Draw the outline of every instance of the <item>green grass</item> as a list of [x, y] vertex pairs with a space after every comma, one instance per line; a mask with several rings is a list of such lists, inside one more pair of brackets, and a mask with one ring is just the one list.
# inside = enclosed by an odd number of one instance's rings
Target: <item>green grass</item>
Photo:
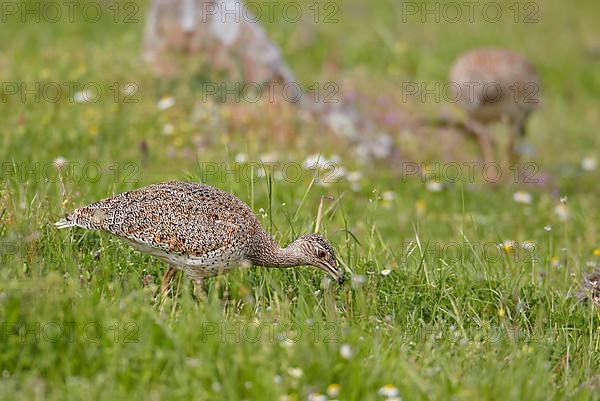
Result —
[[[404, 400], [447, 399], [531, 400], [600, 399], [600, 316], [598, 309], [575, 299], [583, 275], [600, 263], [593, 250], [600, 248], [599, 172], [582, 172], [578, 164], [586, 156], [599, 157], [599, 60], [588, 54], [598, 37], [598, 2], [540, 2], [539, 24], [515, 24], [508, 18], [494, 25], [478, 19], [472, 24], [401, 22], [401, 9], [394, 0], [377, 4], [342, 1], [337, 23], [312, 25], [312, 40], [302, 41], [301, 26], [277, 19], [266, 27], [306, 86], [319, 79], [341, 82], [369, 78], [355, 84], [374, 99], [383, 94], [397, 97], [401, 81], [443, 82], [448, 66], [459, 51], [485, 43], [513, 48], [527, 54], [538, 67], [543, 83], [544, 105], [532, 120], [530, 141], [537, 152], [528, 158], [554, 175], [557, 191], [512, 185], [491, 188], [478, 181], [448, 183], [441, 192], [429, 192], [421, 179], [402, 177], [400, 170], [383, 162], [361, 164], [350, 151], [313, 124], [250, 104], [237, 109], [200, 102], [204, 117], [192, 118], [203, 78], [186, 72], [171, 80], [157, 80], [139, 58], [146, 2], [140, 3], [139, 24], [83, 22], [21, 23], [13, 18], [2, 24], [0, 39], [0, 76], [3, 83], [96, 82], [104, 92], [98, 103], [52, 102], [10, 95], [1, 105], [0, 261], [0, 400], [106, 400], [129, 399], [168, 400], [305, 400], [336, 382], [340, 387], [339, 400], [384, 400], [377, 390], [390, 383]], [[64, 212], [121, 191], [168, 179], [198, 179], [232, 192], [252, 206], [267, 229], [283, 244], [314, 228], [320, 197], [331, 193], [337, 200], [324, 203], [323, 230], [337, 251], [341, 263], [358, 278], [341, 287], [328, 283], [320, 272], [306, 268], [284, 270], [246, 269], [207, 281], [208, 300], [196, 303], [189, 281], [181, 276], [176, 280], [177, 297], [168, 300], [162, 312], [152, 298], [165, 266], [104, 233], [57, 229], [51, 226]], [[296, 181], [279, 178], [285, 163], [301, 163], [310, 154], [320, 152], [328, 158], [338, 153], [344, 168], [364, 174], [357, 187], [343, 178], [325, 187], [307, 170]], [[275, 152], [281, 165], [267, 168], [271, 182], [234, 160], [242, 152], [254, 163]], [[113, 83], [137, 83], [136, 103], [114, 102]], [[496, 248], [506, 240], [534, 242], [536, 250]], [[436, 112], [442, 105], [416, 102], [405, 106], [425, 115]], [[559, 195], [568, 197], [569, 218], [563, 221], [555, 213]], [[52, 162], [61, 155], [70, 163], [63, 171], [64, 193]], [[520, 188], [533, 194], [531, 205], [515, 203], [511, 196]], [[177, 99], [174, 107], [158, 112], [156, 102], [167, 94]], [[340, 66], [336, 76], [328, 76], [322, 66], [333, 57]], [[166, 123], [173, 124], [173, 135], [162, 134]], [[501, 1], [504, 11], [513, 3]], [[146, 274], [153, 282], [144, 288]]]

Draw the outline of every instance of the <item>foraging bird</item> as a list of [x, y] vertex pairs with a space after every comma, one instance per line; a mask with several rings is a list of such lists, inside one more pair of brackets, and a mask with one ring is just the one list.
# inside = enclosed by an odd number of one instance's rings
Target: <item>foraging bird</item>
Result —
[[580, 290], [577, 294], [578, 299], [582, 302], [584, 302], [588, 300], [592, 301], [594, 305], [600, 307], [600, 268], [596, 268], [596, 270], [590, 273], [585, 276]]
[[527, 120], [532, 111], [537, 108], [539, 101], [539, 78], [533, 65], [521, 55], [506, 49], [496, 48], [477, 48], [461, 54], [454, 63], [449, 74], [451, 88], [455, 90], [453, 98], [466, 113], [470, 121], [466, 124], [477, 138], [485, 163], [491, 162], [495, 142], [490, 138], [485, 127], [491, 123], [500, 121], [508, 125], [511, 132], [508, 141], [508, 155], [511, 165], [518, 161], [516, 147], [517, 141], [525, 135]]
[[343, 270], [338, 266], [334, 250], [322, 236], [315, 234], [302, 235], [286, 248], [281, 248], [263, 228], [253, 212], [243, 201], [228, 193], [212, 186], [190, 182], [172, 181], [151, 185], [118, 195], [78, 209], [55, 224], [58, 228], [77, 227], [106, 231], [120, 238], [137, 250], [154, 256], [169, 264], [169, 268], [163, 277], [162, 286], [163, 295], [168, 290], [170, 281], [179, 268], [194, 282], [196, 295], [205, 278], [228, 272], [246, 261], [256, 266], [273, 267], [290, 267], [302, 265], [309, 265], [325, 271], [339, 283], [343, 283]]

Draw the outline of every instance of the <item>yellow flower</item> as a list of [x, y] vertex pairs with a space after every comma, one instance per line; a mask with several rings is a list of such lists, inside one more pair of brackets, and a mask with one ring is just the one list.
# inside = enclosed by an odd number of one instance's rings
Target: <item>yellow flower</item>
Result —
[[81, 63], [83, 64], [79, 64], [76, 71], [77, 71], [78, 74], [81, 75], [85, 74], [87, 72], [87, 68], [85, 64]]
[[533, 347], [529, 345], [524, 345], [522, 348], [522, 352], [527, 354], [531, 354], [533, 351]]
[[389, 64], [387, 67], [387, 73], [390, 75], [398, 75], [400, 72], [399, 68], [395, 65], [393, 64]]
[[553, 267], [559, 267], [560, 265], [560, 260], [558, 256], [552, 256], [550, 260], [552, 268]]
[[402, 41], [397, 41], [394, 46], [394, 49], [397, 54], [404, 54], [408, 49], [408, 45], [406, 42]]
[[69, 77], [72, 79], [78, 79], [84, 75], [87, 72], [86, 67], [84, 64], [79, 64], [76, 69], [71, 70], [69, 73]]
[[46, 68], [41, 71], [40, 76], [42, 80], [47, 79], [50, 77], [51, 73], [49, 69]]
[[593, 251], [593, 255], [597, 257], [600, 257], [600, 248], [595, 248]]
[[225, 108], [222, 108], [220, 111], [221, 116], [224, 118], [229, 118], [231, 115], [232, 114], [230, 110]]
[[513, 251], [515, 246], [515, 242], [512, 240], [505, 240], [502, 244], [502, 246], [505, 252], [509, 252]]
[[340, 391], [340, 385], [336, 383], [331, 383], [333, 384], [329, 384], [327, 388], [327, 393], [329, 397], [336, 397], [339, 395]]
[[89, 132], [91, 136], [95, 137], [98, 133], [99, 130], [97, 126], [94, 125], [89, 128]]
[[505, 317], [506, 313], [505, 309], [502, 307], [498, 309], [498, 316], [502, 318]]
[[417, 213], [419, 214], [423, 214], [426, 208], [426, 204], [424, 200], [417, 200], [415, 203], [415, 208]]
[[84, 115], [85, 119], [89, 120], [94, 119], [97, 115], [98, 114], [96, 109], [92, 108], [88, 108], [84, 113]]

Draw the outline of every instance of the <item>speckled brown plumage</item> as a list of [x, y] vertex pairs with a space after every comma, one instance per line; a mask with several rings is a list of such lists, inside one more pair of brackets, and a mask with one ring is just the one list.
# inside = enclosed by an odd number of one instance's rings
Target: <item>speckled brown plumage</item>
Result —
[[[452, 97], [465, 112], [474, 124], [485, 125], [494, 122], [500, 121], [506, 124], [512, 132], [509, 142], [509, 151], [513, 160], [516, 153], [516, 139], [525, 135], [526, 122], [528, 117], [539, 105], [540, 93], [540, 82], [534, 66], [523, 56], [510, 50], [498, 48], [476, 48], [468, 51], [460, 55], [451, 67], [449, 76], [451, 88], [457, 89], [457, 93]], [[492, 149], [482, 149], [486, 159]]]
[[521, 122], [537, 107], [539, 100], [539, 79], [533, 65], [522, 56], [509, 50], [494, 48], [481, 48], [471, 50], [460, 55], [453, 65], [450, 72], [450, 82], [461, 87], [459, 103], [471, 117], [476, 119], [483, 123], [507, 119], [513, 122]]
[[321, 236], [313, 234], [300, 237], [286, 248], [281, 248], [262, 227], [252, 210], [237, 197], [212, 186], [189, 182], [174, 181], [152, 185], [118, 195], [75, 210], [55, 225], [60, 228], [76, 226], [91, 229], [106, 231], [122, 239], [136, 249], [154, 256], [182, 270], [197, 283], [204, 278], [227, 272], [245, 260], [257, 266], [282, 267], [309, 265], [322, 269], [341, 282], [343, 274], [337, 265], [334, 251]]
[[591, 300], [596, 306], [600, 307], [600, 266], [594, 271], [586, 275], [583, 280], [581, 288], [577, 295], [580, 301], [585, 302], [583, 301]]

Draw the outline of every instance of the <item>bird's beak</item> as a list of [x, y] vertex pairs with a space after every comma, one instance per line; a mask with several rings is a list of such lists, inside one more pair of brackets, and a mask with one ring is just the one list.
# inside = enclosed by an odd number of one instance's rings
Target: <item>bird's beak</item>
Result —
[[325, 271], [339, 284], [343, 284], [344, 280], [344, 271], [336, 264], [338, 263], [332, 264], [325, 262], [324, 261], [323, 266]]

